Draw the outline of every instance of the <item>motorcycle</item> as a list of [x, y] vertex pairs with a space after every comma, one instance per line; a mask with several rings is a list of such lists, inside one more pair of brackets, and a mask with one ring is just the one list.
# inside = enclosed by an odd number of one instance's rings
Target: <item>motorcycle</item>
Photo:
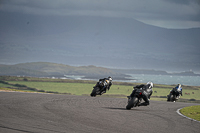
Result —
[[105, 87], [106, 89], [108, 84], [107, 81], [101, 81], [97, 82], [97, 84], [92, 88], [94, 88], [91, 93], [90, 95], [91, 97], [95, 97], [97, 95], [102, 95], [102, 92], [105, 91]]
[[179, 93], [176, 88], [173, 88], [170, 92], [169, 96], [168, 94], [167, 97], [167, 101], [176, 102], [179, 98]]
[[137, 106], [141, 103], [143, 95], [142, 96], [143, 90], [141, 89], [137, 89], [133, 95], [133, 97], [129, 96], [127, 96], [128, 100], [128, 105], [126, 107], [127, 110], [131, 110], [130, 109]]

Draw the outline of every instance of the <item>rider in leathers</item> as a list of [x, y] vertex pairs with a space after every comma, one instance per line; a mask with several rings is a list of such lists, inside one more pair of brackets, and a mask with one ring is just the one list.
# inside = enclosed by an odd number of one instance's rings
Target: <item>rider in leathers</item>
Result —
[[[179, 84], [174, 88], [177, 90], [176, 97], [177, 95], [177, 99], [181, 97], [179, 96], [182, 96], [182, 89], [181, 84]], [[172, 91], [172, 90], [171, 89], [171, 91]]]
[[143, 84], [135, 86], [134, 88], [133, 86], [134, 89], [131, 94], [130, 97], [133, 97], [134, 94], [137, 89], [142, 89], [143, 91], [142, 96], [143, 94], [143, 99], [145, 102], [139, 105], [149, 105], [150, 103], [149, 104], [150, 95], [151, 97], [153, 90], [152, 92], [153, 83], [151, 82], [149, 82], [145, 85]]
[[182, 97], [182, 89], [181, 84], [179, 84], [175, 87], [179, 93], [178, 97], [179, 96], [181, 95]]
[[101, 95], [104, 93], [106, 93], [106, 90], [109, 90], [112, 84], [112, 78], [110, 76], [107, 78], [99, 79], [99, 82], [96, 82], [98, 83], [94, 86], [98, 86], [98, 85], [100, 81], [105, 81], [109, 84], [106, 86], [104, 86], [103, 90], [104, 89], [101, 93]]

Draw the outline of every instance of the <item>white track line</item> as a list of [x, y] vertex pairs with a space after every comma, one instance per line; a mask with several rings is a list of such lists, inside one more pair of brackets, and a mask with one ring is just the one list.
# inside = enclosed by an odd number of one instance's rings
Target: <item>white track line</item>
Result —
[[188, 117], [180, 113], [180, 110], [183, 108], [181, 108], [176, 111], [179, 115], [180, 115], [184, 117], [193, 121], [198, 122], [200, 123], [200, 121], [198, 121], [194, 119]]

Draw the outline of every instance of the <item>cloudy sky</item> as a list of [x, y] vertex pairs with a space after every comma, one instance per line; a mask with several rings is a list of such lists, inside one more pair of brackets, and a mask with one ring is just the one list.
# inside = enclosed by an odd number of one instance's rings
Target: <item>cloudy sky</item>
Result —
[[99, 16], [127, 18], [133, 18], [148, 24], [166, 28], [171, 28], [176, 29], [200, 27], [200, 0], [152, 0], [154, 1], [146, 0], [0, 0], [0, 12], [17, 12], [25, 14], [44, 15], [53, 16], [51, 15], [60, 16], [71, 16], [75, 15], [82, 16]]
[[[180, 63], [182, 67], [181, 71], [193, 69], [200, 73], [200, 55], [199, 51], [200, 45], [200, 40], [199, 36], [200, 30], [200, 0], [112, 0], [0, 0], [0, 64], [11, 64], [29, 62], [45, 61], [59, 63], [64, 63], [69, 65], [102, 65], [102, 61], [98, 64], [96, 60], [106, 56], [113, 57], [112, 62], [104, 61], [103, 66], [115, 67], [140, 68], [144, 67], [148, 69], [171, 69], [173, 67], [180, 70]], [[146, 50], [141, 53], [141, 49]], [[102, 50], [105, 46], [107, 49]]]

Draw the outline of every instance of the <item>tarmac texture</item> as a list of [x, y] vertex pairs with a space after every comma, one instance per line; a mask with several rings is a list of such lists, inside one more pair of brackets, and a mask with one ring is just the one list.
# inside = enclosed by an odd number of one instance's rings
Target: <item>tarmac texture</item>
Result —
[[145, 133], [143, 132], [152, 133], [200, 133], [200, 123], [192, 120], [187, 119], [177, 114], [177, 109], [198, 104], [176, 102], [176, 103], [164, 101], [150, 101], [150, 106], [142, 106], [134, 108], [130, 110], [126, 110], [127, 100], [126, 98], [110, 98], [99, 96], [95, 97], [83, 96], [48, 94], [29, 93], [9, 92], [0, 92], [0, 133], [126, 133], [135, 132]]

